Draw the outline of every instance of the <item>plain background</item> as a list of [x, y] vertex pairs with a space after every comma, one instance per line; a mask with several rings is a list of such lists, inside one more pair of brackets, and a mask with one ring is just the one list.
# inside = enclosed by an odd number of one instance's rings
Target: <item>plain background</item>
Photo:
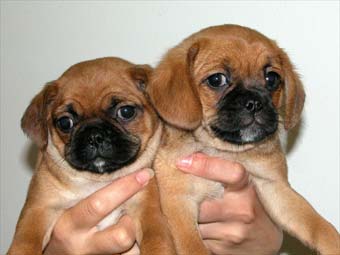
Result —
[[[49, 81], [55, 79], [72, 64], [89, 59], [106, 56], [119, 56], [137, 63], [147, 63], [155, 65], [166, 50], [173, 46], [192, 33], [208, 26], [229, 23], [236, 23], [254, 28], [277, 41], [281, 47], [285, 48], [298, 70], [305, 85], [307, 97], [302, 124], [292, 137], [288, 157], [290, 173], [289, 178], [293, 187], [306, 198], [319, 212], [339, 229], [339, 1], [333, 1], [236, 1], [215, 2], [211, 1], [171, 1], [92, 1], [1, 1], [1, 181], [0, 254], [4, 254], [8, 247], [13, 234], [16, 222], [24, 201], [35, 160], [36, 149], [20, 130], [20, 119], [31, 98]], [[305, 249], [299, 252], [295, 251], [288, 254], [304, 255]]]

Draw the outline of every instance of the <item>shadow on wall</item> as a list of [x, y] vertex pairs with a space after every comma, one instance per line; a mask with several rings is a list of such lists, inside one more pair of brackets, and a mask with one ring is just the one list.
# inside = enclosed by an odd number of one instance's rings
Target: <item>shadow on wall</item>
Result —
[[[289, 132], [287, 137], [286, 146], [286, 154], [288, 154], [292, 152], [296, 143], [297, 145], [297, 141], [298, 142], [301, 135], [301, 131], [303, 126], [303, 119], [301, 119], [297, 125], [292, 129]], [[289, 165], [288, 167], [288, 172], [289, 170]]]
[[279, 254], [284, 255], [318, 255], [316, 254], [318, 253], [314, 252], [305, 246], [298, 240], [285, 233], [284, 234], [283, 244], [282, 246]]
[[33, 174], [34, 170], [35, 172], [36, 165], [38, 161], [39, 154], [39, 150], [37, 146], [32, 142], [31, 141], [29, 145], [27, 148], [25, 156], [25, 162], [32, 174]]

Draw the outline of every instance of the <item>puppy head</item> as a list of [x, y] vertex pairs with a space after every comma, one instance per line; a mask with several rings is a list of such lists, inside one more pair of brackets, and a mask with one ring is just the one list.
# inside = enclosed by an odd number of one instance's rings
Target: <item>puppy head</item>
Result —
[[150, 85], [147, 89], [151, 99], [162, 118], [171, 124], [181, 128], [192, 130], [201, 126], [213, 136], [225, 142], [239, 145], [259, 142], [276, 131], [280, 120], [282, 119], [287, 130], [295, 126], [299, 120], [304, 101], [304, 91], [301, 83], [287, 55], [274, 42], [263, 35], [251, 29], [234, 25], [222, 25], [224, 26], [210, 27], [192, 35], [167, 53], [154, 72]]
[[62, 157], [74, 168], [81, 171], [88, 171], [94, 173], [110, 173], [131, 163], [144, 151], [149, 140], [156, 130], [157, 124], [157, 116], [152, 107], [145, 98], [143, 89], [151, 72], [151, 67], [144, 65], [134, 65], [119, 58], [103, 58], [84, 62], [75, 65], [70, 68], [57, 80], [46, 85], [44, 89], [32, 100], [22, 119], [22, 127], [25, 133], [43, 150], [51, 143], [55, 146]]

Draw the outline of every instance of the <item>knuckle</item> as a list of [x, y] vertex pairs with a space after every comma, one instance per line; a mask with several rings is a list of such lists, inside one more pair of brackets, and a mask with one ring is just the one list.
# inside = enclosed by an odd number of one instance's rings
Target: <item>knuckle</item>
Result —
[[240, 236], [235, 235], [230, 237], [230, 242], [234, 245], [239, 245], [243, 243], [244, 242], [244, 238]]
[[210, 172], [212, 167], [211, 166], [210, 161], [207, 159], [203, 159], [202, 161], [202, 165], [200, 171], [203, 175], [207, 175], [205, 174]]
[[249, 197], [253, 205], [254, 205], [256, 200], [257, 200], [257, 196], [255, 188], [253, 184], [251, 184], [250, 186], [249, 184], [248, 191]]
[[257, 208], [255, 201], [256, 201], [255, 198], [250, 195], [246, 194], [246, 196], [244, 196], [238, 211], [238, 215], [240, 215], [240, 218], [243, 223], [250, 224], [254, 222], [256, 220], [257, 216], [257, 212], [256, 208]]
[[238, 208], [237, 211], [233, 210], [226, 206], [222, 206], [221, 209], [221, 216], [227, 221], [238, 221], [243, 223], [244, 224], [252, 224], [255, 222], [256, 218], [256, 213], [254, 208], [250, 206], [249, 206], [245, 208]]
[[198, 170], [202, 173], [208, 172], [210, 167], [210, 163], [207, 157], [203, 155], [199, 154], [194, 154], [193, 157], [194, 157], [194, 161], [198, 162], [199, 163], [197, 167], [198, 167], [197, 171]]
[[51, 237], [50, 242], [53, 241], [61, 250], [65, 251], [66, 254], [72, 254], [72, 251], [79, 251], [79, 248], [82, 246], [78, 246], [78, 244], [81, 240], [81, 239], [78, 235], [77, 239], [73, 238], [73, 235], [69, 233], [70, 232], [66, 230], [59, 227], [56, 227], [53, 231]]
[[56, 225], [53, 230], [52, 234], [52, 238], [56, 240], [57, 241], [62, 242], [69, 239], [68, 235], [69, 231], [66, 230], [64, 225], [62, 224], [56, 224]]
[[268, 254], [276, 254], [282, 245], [283, 241], [283, 231], [275, 227], [275, 230], [272, 229], [271, 232], [269, 229], [266, 235], [267, 245]]
[[51, 238], [52, 239], [57, 240], [55, 241], [62, 242], [65, 238], [63, 232], [58, 229], [60, 228], [55, 228], [52, 233]]
[[226, 244], [223, 241], [222, 243], [215, 240], [205, 240], [203, 241], [205, 245], [212, 253], [212, 254], [217, 255], [228, 255], [231, 253], [227, 253], [225, 252], [230, 250], [230, 245]]
[[254, 208], [249, 208], [243, 215], [243, 222], [247, 224], [255, 223], [254, 222], [256, 218], [255, 208], [254, 210]]
[[244, 208], [243, 209], [243, 210], [238, 212], [236, 216], [235, 214], [235, 218], [239, 218], [239, 220], [245, 224], [251, 224], [255, 222], [256, 216], [255, 209], [249, 206], [250, 207]]
[[276, 229], [275, 234], [271, 236], [273, 236], [273, 241], [269, 243], [273, 244], [272, 245], [273, 254], [279, 250], [282, 245], [283, 241], [283, 234], [282, 230], [278, 229]]
[[235, 161], [232, 165], [232, 173], [231, 177], [233, 182], [237, 182], [241, 181], [244, 177], [245, 173], [244, 167], [240, 164], [236, 162]]
[[134, 241], [131, 237], [128, 232], [125, 228], [120, 228], [116, 230], [115, 238], [118, 246], [122, 249], [120, 250], [128, 250], [133, 245]]
[[240, 229], [231, 235], [230, 235], [229, 239], [231, 243], [235, 245], [239, 245], [243, 243], [246, 239], [247, 234], [246, 233], [245, 229], [244, 228], [240, 228]]
[[99, 199], [95, 198], [90, 200], [89, 201], [85, 206], [85, 213], [95, 216], [104, 214], [105, 212], [105, 204]]
[[226, 242], [231, 244], [232, 245], [239, 245], [243, 243], [247, 238], [249, 234], [248, 232], [248, 228], [241, 224], [240, 224], [230, 229], [226, 229], [222, 232], [223, 238]]

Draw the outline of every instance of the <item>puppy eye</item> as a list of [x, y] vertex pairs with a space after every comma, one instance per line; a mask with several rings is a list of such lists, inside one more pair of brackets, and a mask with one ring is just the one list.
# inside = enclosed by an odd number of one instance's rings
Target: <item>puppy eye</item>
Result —
[[206, 81], [209, 86], [214, 89], [223, 87], [229, 84], [229, 81], [226, 76], [222, 73], [217, 73], [208, 77]]
[[69, 133], [72, 129], [74, 125], [73, 119], [69, 117], [65, 116], [62, 117], [57, 120], [57, 126], [61, 131], [65, 133]]
[[117, 117], [124, 121], [129, 121], [133, 119], [136, 115], [137, 111], [135, 106], [127, 105], [128, 106], [123, 106], [118, 109], [117, 112]]
[[270, 92], [277, 90], [281, 82], [281, 78], [279, 74], [273, 71], [269, 71], [269, 72], [265, 74], [266, 87]]

